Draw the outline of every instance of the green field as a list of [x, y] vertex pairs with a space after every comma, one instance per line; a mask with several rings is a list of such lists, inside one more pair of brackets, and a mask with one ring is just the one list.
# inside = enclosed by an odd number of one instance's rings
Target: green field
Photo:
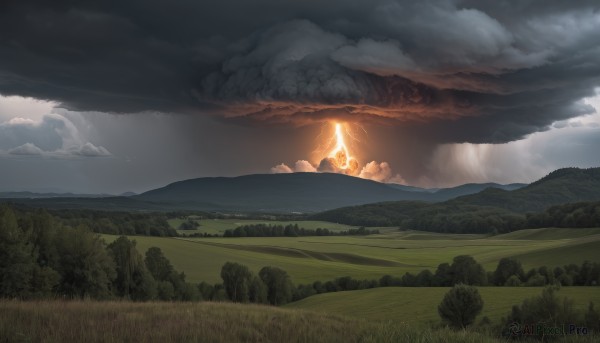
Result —
[[[303, 309], [325, 313], [377, 320], [395, 320], [411, 324], [436, 323], [440, 321], [437, 308], [449, 288], [443, 287], [420, 288], [406, 287], [386, 287], [372, 289], [321, 294], [309, 297], [286, 305], [287, 308]], [[512, 306], [520, 303], [527, 298], [539, 295], [543, 287], [478, 287], [480, 293], [484, 301], [484, 307], [479, 319], [486, 316], [495, 323], [510, 312]], [[585, 311], [590, 301], [600, 307], [600, 289], [596, 287], [562, 287], [558, 293], [558, 297], [568, 297], [573, 299], [575, 307], [580, 310]]]
[[[435, 270], [438, 264], [451, 261], [454, 256], [466, 254], [472, 255], [488, 270], [494, 270], [499, 260], [504, 257], [514, 257], [520, 260], [526, 270], [543, 265], [560, 266], [571, 263], [579, 264], [585, 260], [598, 261], [600, 248], [600, 229], [538, 229], [489, 237], [481, 235], [440, 234], [414, 231], [403, 231], [389, 230], [379, 235], [359, 236], [239, 238], [167, 238], [134, 236], [142, 253], [152, 246], [160, 247], [176, 268], [186, 273], [190, 282], [220, 282], [220, 268], [228, 260], [248, 265], [256, 273], [262, 266], [277, 266], [287, 271], [295, 283], [305, 283], [319, 280], [324, 281], [343, 276], [358, 278], [377, 279], [386, 274], [400, 276], [406, 272], [417, 272], [424, 269]], [[117, 236], [103, 235], [109, 243]]]
[[281, 221], [259, 220], [235, 219], [191, 219], [199, 224], [199, 227], [195, 230], [179, 230], [180, 224], [187, 220], [178, 218], [168, 220], [169, 225], [183, 235], [197, 233], [219, 234], [221, 235], [227, 230], [236, 228], [243, 225], [261, 224], [280, 225], [292, 225], [296, 224], [302, 228], [314, 230], [318, 228], [326, 228], [332, 231], [344, 231], [356, 227], [347, 225], [320, 221]]

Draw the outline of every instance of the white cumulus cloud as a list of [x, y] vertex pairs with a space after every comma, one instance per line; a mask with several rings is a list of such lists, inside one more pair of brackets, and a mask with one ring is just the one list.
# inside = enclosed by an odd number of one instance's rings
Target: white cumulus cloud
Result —
[[316, 172], [317, 170], [311, 163], [305, 160], [299, 160], [295, 163], [294, 170], [296, 172]]
[[111, 156], [111, 153], [104, 147], [95, 145], [83, 139], [78, 129], [71, 120], [64, 116], [56, 113], [43, 115], [38, 121], [30, 118], [15, 117], [0, 123], [0, 152], [4, 155], [23, 155], [38, 156], [61, 157], [100, 157]]
[[9, 150], [8, 151], [9, 154], [14, 155], [29, 155], [33, 156], [37, 155], [41, 155], [45, 152], [35, 145], [31, 143], [26, 143], [22, 145]]
[[393, 175], [391, 168], [387, 162], [383, 162], [379, 163], [375, 161], [371, 161], [364, 166], [360, 172], [359, 177], [376, 181], [381, 182], [390, 183], [388, 182], [405, 184], [404, 180], [399, 174]]
[[91, 157], [95, 157], [110, 156], [111, 154], [108, 150], [101, 146], [96, 146], [89, 142], [88, 142], [73, 150], [72, 151], [73, 154], [82, 156]]
[[292, 173], [293, 171], [290, 167], [283, 163], [280, 164], [271, 168], [271, 173], [275, 174], [282, 173]]

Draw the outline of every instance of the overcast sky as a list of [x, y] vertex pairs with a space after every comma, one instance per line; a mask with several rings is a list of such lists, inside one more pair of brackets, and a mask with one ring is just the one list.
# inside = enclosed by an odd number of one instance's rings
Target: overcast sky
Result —
[[101, 1], [8, 1], [0, 3], [0, 190], [67, 191], [82, 193], [140, 192], [178, 180], [206, 176], [229, 176], [276, 171], [325, 170], [320, 147], [331, 132], [330, 121], [345, 122], [357, 136], [347, 140], [360, 165], [355, 175], [382, 181], [429, 187], [449, 186], [469, 182], [530, 182], [555, 169], [567, 166], [590, 167], [600, 165], [600, 4], [596, 1], [448, 1], [350, 0], [315, 1], [236, 0], [206, 1], [176, 0], [167, 3], [155, 0]]

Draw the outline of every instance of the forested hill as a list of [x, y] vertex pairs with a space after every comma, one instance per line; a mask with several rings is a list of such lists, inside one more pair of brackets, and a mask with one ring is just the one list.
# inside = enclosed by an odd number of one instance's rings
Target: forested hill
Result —
[[535, 182], [525, 187], [512, 191], [506, 191], [495, 188], [488, 188], [480, 193], [459, 197], [448, 202], [455, 204], [464, 204], [482, 206], [491, 206], [521, 213], [542, 211], [550, 206], [576, 202], [600, 200], [600, 168], [581, 169], [577, 168], [564, 168], [555, 171]]
[[[524, 188], [512, 191], [489, 188], [477, 194], [460, 197], [446, 202], [431, 204], [419, 202], [389, 202], [342, 208], [315, 214], [311, 218], [352, 225], [377, 226], [399, 226], [404, 228], [440, 232], [505, 232], [530, 227], [556, 226], [570, 224], [574, 227], [588, 227], [593, 223], [581, 220], [580, 212], [595, 213], [600, 200], [600, 168], [586, 169], [568, 168], [558, 170]], [[579, 204], [560, 206], [545, 210], [552, 206], [571, 203]], [[596, 201], [596, 203], [586, 204], [581, 201]], [[534, 215], [525, 215], [525, 213], [537, 213]]]
[[3, 198], [0, 193], [0, 202], [23, 204], [34, 207], [57, 209], [138, 210], [163, 211], [182, 210], [250, 212], [317, 212], [335, 208], [387, 201], [399, 201], [403, 200], [432, 202], [443, 201], [463, 195], [476, 193], [489, 187], [504, 189], [513, 189], [525, 186], [521, 184], [502, 185], [493, 183], [477, 184], [467, 184], [445, 189], [424, 189], [416, 187], [394, 184], [387, 184], [345, 175], [324, 173], [294, 173], [292, 174], [268, 174], [233, 177], [207, 177], [176, 182], [161, 188], [149, 191], [140, 195], [101, 197], [62, 196], [50, 197], [46, 194], [26, 193], [9, 193]]
[[313, 215], [309, 218], [316, 220], [320, 220], [357, 226], [377, 227], [398, 226], [410, 219], [411, 215], [419, 210], [427, 208], [430, 204], [425, 202], [407, 201], [395, 201], [393, 202], [385, 202], [348, 207], [340, 208], [319, 213]]
[[393, 188], [385, 184], [369, 180], [339, 174], [323, 173], [294, 173], [290, 174], [267, 174], [249, 175], [230, 178], [226, 177], [202, 178], [176, 182], [161, 188], [132, 197], [138, 200], [169, 203], [173, 204], [180, 203], [188, 207], [196, 203], [199, 208], [209, 208], [248, 211], [312, 212], [346, 206], [393, 200], [426, 200], [429, 195], [425, 193], [411, 192]]

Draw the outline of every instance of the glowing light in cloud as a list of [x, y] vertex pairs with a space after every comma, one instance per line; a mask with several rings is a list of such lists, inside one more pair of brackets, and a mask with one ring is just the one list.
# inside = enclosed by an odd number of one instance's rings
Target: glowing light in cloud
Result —
[[[329, 160], [334, 167], [341, 170], [350, 175], [354, 175], [358, 169], [359, 165], [357, 160], [353, 157], [351, 155], [347, 146], [346, 145], [344, 137], [344, 132], [347, 132], [345, 125], [346, 124], [334, 123], [335, 141], [335, 148], [330, 152], [328, 156]], [[343, 125], [346, 130], [342, 130]]]
[[333, 130], [327, 130], [330, 132], [329, 137], [324, 143], [319, 144], [321, 148], [318, 151], [320, 161], [317, 165], [313, 165], [309, 162], [305, 160], [298, 160], [292, 168], [283, 163], [271, 168], [271, 173], [312, 172], [323, 172], [344, 174], [348, 175], [355, 176], [380, 182], [388, 182], [403, 183], [404, 181], [399, 174], [393, 175], [390, 167], [387, 162], [380, 162], [372, 161], [361, 167], [358, 160], [350, 150], [346, 138], [350, 137], [353, 141], [360, 142], [353, 136], [348, 123], [331, 122], [329, 124]]

